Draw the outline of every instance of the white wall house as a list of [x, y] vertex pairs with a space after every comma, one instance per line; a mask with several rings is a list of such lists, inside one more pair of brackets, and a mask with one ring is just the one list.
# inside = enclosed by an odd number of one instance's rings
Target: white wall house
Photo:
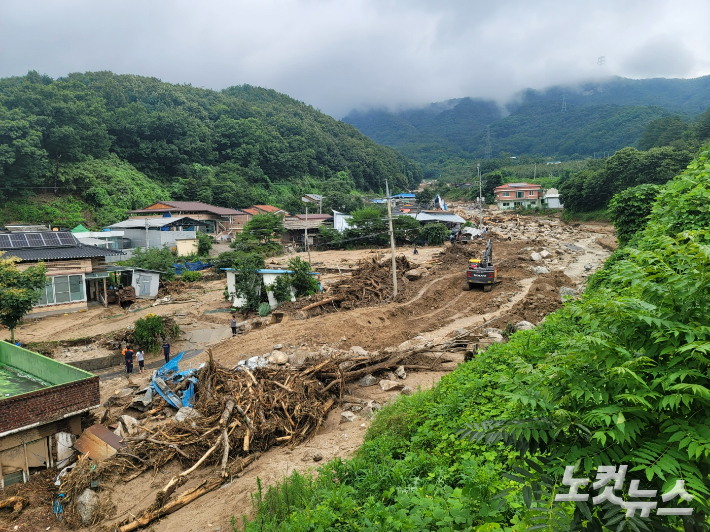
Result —
[[548, 208], [553, 209], [562, 209], [563, 205], [560, 201], [560, 195], [557, 189], [553, 188], [549, 188], [545, 193], [543, 202]]

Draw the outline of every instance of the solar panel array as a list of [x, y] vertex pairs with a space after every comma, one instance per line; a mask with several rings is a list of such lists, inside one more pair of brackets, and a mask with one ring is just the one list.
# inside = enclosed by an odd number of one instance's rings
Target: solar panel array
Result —
[[44, 247], [76, 246], [77, 242], [75, 238], [71, 233], [65, 232], [47, 232], [45, 233], [18, 233], [0, 234], [0, 249], [35, 248]]

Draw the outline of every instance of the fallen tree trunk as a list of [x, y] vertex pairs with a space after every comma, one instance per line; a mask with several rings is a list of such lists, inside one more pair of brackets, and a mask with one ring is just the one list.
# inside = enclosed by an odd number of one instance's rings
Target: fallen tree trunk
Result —
[[0, 509], [9, 508], [13, 509], [12, 515], [13, 517], [17, 516], [21, 512], [25, 505], [29, 505], [29, 499], [25, 497], [19, 496], [13, 496], [6, 499], [0, 501]]
[[328, 304], [329, 303], [336, 302], [341, 300], [342, 299], [337, 297], [333, 297], [331, 298], [325, 299], [311, 304], [304, 307], [299, 310], [304, 311], [305, 311]]
[[[197, 487], [186, 491], [181, 494], [175, 499], [156, 509], [147, 512], [139, 518], [118, 528], [118, 532], [130, 532], [146, 526], [153, 521], [178, 510], [202, 496], [216, 489], [224, 482], [225, 478], [219, 477], [204, 482]], [[235, 476], [260, 456], [260, 453], [256, 453], [240, 461], [238, 468], [233, 474]]]
[[222, 478], [217, 478], [210, 481], [203, 482], [200, 486], [184, 492], [174, 500], [169, 502], [163, 506], [145, 514], [140, 518], [119, 528], [119, 532], [130, 532], [146, 526], [156, 519], [169, 514], [181, 508], [205, 494], [217, 488], [222, 482]]

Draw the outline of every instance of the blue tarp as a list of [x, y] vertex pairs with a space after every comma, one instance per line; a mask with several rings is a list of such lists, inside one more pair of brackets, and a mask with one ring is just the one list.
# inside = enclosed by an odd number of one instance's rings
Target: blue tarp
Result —
[[173, 266], [177, 275], [181, 275], [184, 270], [193, 271], [200, 271], [211, 267], [214, 265], [211, 263], [205, 263], [201, 261], [198, 261], [193, 263], [189, 262], [182, 264], [175, 263]]
[[[156, 373], [151, 383], [152, 388], [170, 405], [177, 409], [183, 406], [192, 406], [195, 394], [195, 387], [198, 383], [197, 374], [204, 364], [199, 367], [184, 371], [179, 371], [179, 364], [184, 353], [183, 351], [174, 358], [160, 368]], [[166, 384], [174, 384], [183, 382], [186, 378], [189, 382], [188, 386], [184, 391], [180, 392], [182, 396], [176, 394], [169, 390], [161, 389], [156, 379], [162, 380]]]

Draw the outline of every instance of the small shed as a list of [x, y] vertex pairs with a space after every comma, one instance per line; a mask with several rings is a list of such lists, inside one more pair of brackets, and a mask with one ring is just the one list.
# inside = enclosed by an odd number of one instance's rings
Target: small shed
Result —
[[163, 272], [130, 266], [108, 266], [105, 271], [115, 273], [118, 282], [124, 286], [132, 286], [135, 290], [136, 298], [151, 299], [157, 297], [159, 288], [160, 276]]

